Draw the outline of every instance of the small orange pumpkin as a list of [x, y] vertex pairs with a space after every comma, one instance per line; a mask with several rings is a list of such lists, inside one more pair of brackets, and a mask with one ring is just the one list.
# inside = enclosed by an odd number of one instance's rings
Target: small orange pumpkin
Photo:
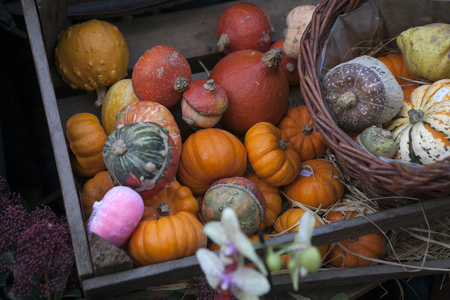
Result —
[[111, 181], [109, 176], [109, 172], [105, 170], [97, 173], [94, 177], [88, 180], [83, 186], [83, 188], [80, 194], [80, 198], [83, 209], [84, 215], [86, 220], [88, 220], [93, 210], [93, 204], [97, 201], [101, 201], [104, 196], [108, 191], [114, 187], [114, 185]]
[[169, 187], [164, 189], [154, 196], [144, 200], [144, 212], [142, 220], [154, 220], [165, 216], [176, 215], [178, 212], [185, 211], [189, 212], [193, 214], [197, 214], [199, 210], [199, 204], [188, 187], [182, 185], [176, 181], [172, 181], [169, 185]]
[[301, 158], [290, 141], [285, 136], [281, 130], [271, 123], [267, 122], [259, 122], [252, 126], [245, 135], [244, 143], [247, 151], [250, 164], [257, 175], [270, 184], [276, 186], [283, 186], [293, 181], [297, 176], [301, 163]]
[[394, 76], [399, 84], [402, 85], [410, 84], [412, 82], [398, 78], [400, 77], [413, 80], [414, 80], [412, 76], [410, 74], [405, 63], [404, 59], [402, 54], [400, 54], [392, 53], [382, 57], [378, 57], [377, 59], [384, 63]]
[[294, 205], [294, 201], [316, 208], [326, 208], [337, 202], [343, 195], [345, 191], [345, 186], [342, 182], [338, 171], [330, 162], [320, 159], [314, 159], [303, 162], [301, 166], [301, 171], [294, 181], [284, 187], [284, 191], [292, 205]]
[[213, 182], [221, 178], [227, 177], [242, 176], [247, 166], [247, 153], [243, 144], [237, 137], [227, 131], [216, 128], [207, 128], [200, 130], [189, 136], [183, 144], [177, 177], [180, 182], [190, 188], [193, 193], [199, 195], [203, 195]]
[[285, 115], [278, 125], [278, 127], [286, 137], [294, 146], [295, 150], [299, 153], [302, 160], [303, 161], [314, 159], [326, 152], [327, 145], [322, 134], [314, 129], [314, 124], [310, 116], [309, 110], [306, 105], [300, 105], [288, 109]]
[[[340, 241], [339, 244], [334, 243], [330, 246], [330, 250], [327, 256], [327, 260], [326, 264], [337, 268], [348, 267], [352, 267], [369, 266], [373, 261], [351, 254], [354, 253], [370, 258], [378, 259], [384, 253], [386, 245], [386, 239], [382, 233], [374, 233], [358, 237], [355, 239]], [[356, 212], [346, 211], [329, 211], [326, 218], [327, 222], [335, 222], [352, 218], [360, 214]], [[348, 250], [353, 253], [348, 253], [344, 248]]]

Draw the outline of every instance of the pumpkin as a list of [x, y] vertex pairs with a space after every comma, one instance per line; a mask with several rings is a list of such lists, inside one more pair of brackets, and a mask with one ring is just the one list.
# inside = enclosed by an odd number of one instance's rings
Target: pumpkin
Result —
[[343, 195], [345, 191], [345, 185], [341, 182], [342, 179], [337, 169], [328, 161], [320, 159], [312, 159], [301, 163], [301, 170], [296, 178], [290, 183], [282, 188], [288, 197], [289, 202], [293, 205], [298, 202], [311, 207], [324, 209], [336, 203]]
[[[298, 207], [292, 207], [283, 212], [280, 216], [278, 216], [275, 222], [274, 227], [274, 232], [279, 235], [279, 234], [283, 234], [295, 232], [298, 232], [301, 221], [301, 218], [306, 211]], [[325, 259], [327, 252], [329, 248], [329, 245], [324, 245], [320, 246], [317, 246], [323, 260]], [[323, 220], [316, 214], [313, 214], [315, 218], [315, 228], [324, 224]], [[288, 255], [282, 257], [286, 265], [290, 259]]]
[[293, 144], [288, 141], [280, 129], [268, 122], [259, 122], [252, 126], [245, 135], [244, 142], [248, 155], [248, 159], [251, 166], [255, 173], [265, 181], [274, 186], [283, 186], [293, 181], [297, 176], [298, 171], [300, 170], [301, 160], [299, 155], [294, 148]]
[[66, 135], [72, 153], [71, 158], [73, 172], [78, 176], [87, 177], [93, 176], [100, 171], [105, 170], [106, 168], [103, 158], [102, 150], [107, 137], [106, 133], [100, 123], [99, 119], [94, 114], [88, 113], [78, 113], [69, 118], [66, 123]]
[[150, 101], [136, 101], [138, 102], [131, 103], [125, 106], [117, 113], [114, 125], [115, 130], [124, 125], [137, 122], [153, 122], [167, 129], [170, 137], [174, 142], [178, 152], [181, 152], [182, 142], [179, 128], [172, 113], [164, 106], [156, 102]]
[[243, 176], [255, 183], [263, 194], [265, 201], [266, 208], [265, 213], [265, 217], [263, 221], [258, 230], [262, 230], [273, 225], [282, 208], [282, 199], [280, 195], [278, 187], [273, 186], [269, 184], [260, 178], [256, 173], [252, 172], [248, 172]]
[[415, 89], [411, 94], [409, 99], [405, 100], [401, 110], [387, 128], [392, 134], [398, 146], [398, 150], [394, 158], [403, 161], [418, 163], [424, 165], [445, 159], [450, 156], [450, 79], [442, 79], [430, 85], [423, 85]]
[[173, 141], [167, 133], [166, 129], [155, 123], [143, 122], [138, 122], [125, 125], [119, 128], [109, 135], [104, 145], [103, 152], [104, 160], [112, 181], [116, 185], [121, 185], [130, 187], [137, 191], [145, 198], [155, 195], [163, 189], [167, 187], [171, 181], [175, 180], [179, 158], [179, 154]]
[[116, 116], [121, 109], [128, 104], [133, 103], [139, 101], [139, 100], [134, 93], [132, 86], [131, 79], [122, 79], [111, 86], [108, 90], [103, 101], [101, 112], [101, 122], [106, 134], [109, 135], [115, 128]]
[[363, 130], [374, 125], [380, 125], [392, 119], [399, 111], [403, 102], [403, 91], [395, 78], [389, 70], [382, 62], [375, 58], [364, 55], [347, 62], [342, 63], [328, 71], [323, 80], [324, 98], [335, 118], [337, 125], [354, 131]]
[[128, 249], [130, 257], [136, 266], [144, 266], [173, 260], [194, 255], [199, 248], [206, 247], [207, 242], [207, 238], [203, 231], [203, 225], [194, 214], [185, 211], [181, 211], [175, 215], [162, 217], [163, 218], [152, 220], [141, 220], [129, 240]]
[[203, 195], [214, 181], [226, 177], [242, 176], [246, 170], [247, 164], [247, 153], [245, 148], [241, 141], [235, 136], [227, 131], [217, 128], [207, 128], [199, 130], [188, 137], [185, 141], [182, 150], [177, 177], [180, 182], [190, 188], [193, 193], [199, 195]]
[[385, 56], [379, 57], [377, 57], [377, 59], [384, 63], [385, 67], [386, 66], [396, 79], [399, 84], [403, 86], [401, 87], [408, 85], [406, 84], [411, 84], [411, 82], [407, 80], [401, 79], [404, 78], [412, 80], [413, 80], [413, 78], [409, 72], [405, 63], [404, 58], [402, 54], [392, 53]]
[[396, 153], [398, 146], [393, 137], [391, 133], [387, 130], [377, 126], [373, 126], [366, 129], [360, 134], [356, 137], [356, 141], [366, 153], [372, 154], [376, 157], [380, 157], [392, 158]]
[[312, 15], [316, 7], [317, 6], [311, 5], [301, 5], [292, 9], [288, 14], [286, 18], [286, 28], [284, 32], [284, 49], [288, 57], [293, 59], [297, 59], [299, 55], [300, 47], [300, 41], [303, 33], [310, 22], [312, 18]]
[[[385, 251], [386, 243], [385, 236], [381, 233], [374, 233], [372, 234], [364, 235], [354, 239], [350, 239], [331, 244], [327, 255], [326, 264], [337, 268], [348, 267], [354, 267], [369, 266], [372, 262], [370, 258], [377, 259], [381, 257]], [[352, 218], [360, 215], [360, 213], [348, 211], [334, 211], [332, 210], [327, 213], [326, 220], [331, 223]], [[369, 258], [367, 259], [351, 254], [355, 253]]]
[[323, 136], [320, 132], [316, 131], [308, 109], [306, 105], [300, 105], [296, 107], [288, 108], [284, 117], [277, 126], [285, 136], [289, 142], [293, 144], [295, 150], [299, 153], [302, 160], [307, 160], [314, 159], [326, 152], [327, 145]]
[[284, 54], [281, 49], [275, 48], [264, 53], [252, 50], [241, 50], [227, 55], [218, 62], [211, 71], [210, 79], [214, 79], [215, 83], [220, 85], [224, 89], [227, 94], [229, 102], [228, 108], [223, 114], [220, 122], [226, 128], [232, 132], [243, 134], [253, 125], [259, 122], [269, 122], [273, 124], [277, 124], [283, 116], [288, 106], [289, 100], [289, 84], [283, 72], [279, 67]]
[[169, 185], [169, 187], [164, 189], [157, 194], [155, 196], [143, 199], [145, 207], [142, 220], [154, 220], [165, 216], [176, 215], [178, 212], [185, 211], [189, 212], [193, 214], [197, 214], [199, 210], [199, 205], [189, 188], [181, 185], [178, 181], [174, 180]]
[[396, 40], [398, 46], [404, 56], [406, 65], [411, 75], [417, 79], [425, 79], [432, 82], [450, 78], [450, 59], [449, 55], [450, 45], [450, 24], [440, 23], [432, 23], [422, 26], [412, 27], [400, 33]]
[[295, 87], [299, 86], [299, 76], [297, 62], [297, 58], [291, 58], [287, 56], [284, 50], [284, 39], [283, 39], [275, 41], [272, 45], [271, 45], [269, 49], [278, 48], [283, 50], [285, 55], [281, 61], [280, 66], [288, 80], [290, 86], [295, 86]]
[[85, 218], [85, 219], [89, 219], [90, 216], [93, 210], [93, 205], [96, 201], [100, 201], [109, 190], [114, 187], [114, 184], [111, 182], [108, 171], [102, 171], [97, 173], [94, 177], [88, 180], [83, 186], [82, 190], [80, 194], [80, 199]]
[[196, 127], [207, 128], [215, 126], [220, 120], [222, 115], [228, 107], [228, 98], [224, 89], [219, 85], [215, 84], [213, 79], [207, 80], [198, 80], [191, 82], [190, 86], [184, 93], [181, 101], [182, 119], [188, 124]]
[[260, 7], [252, 3], [244, 2], [234, 4], [225, 9], [221, 14], [218, 19], [216, 27], [217, 36], [219, 39], [217, 46], [218, 51], [227, 54], [241, 50], [245, 50], [249, 49], [264, 52], [268, 50], [272, 41], [273, 29], [270, 18], [266, 12]]
[[81, 89], [90, 91], [97, 90], [98, 97], [95, 103], [98, 107], [101, 105], [106, 92], [106, 88], [118, 81], [124, 78], [127, 74], [129, 59], [129, 51], [125, 40], [118, 28], [109, 22], [93, 19], [88, 21], [75, 24], [62, 32], [58, 36], [55, 52], [54, 51], [57, 71], [65, 82], [73, 89]]
[[223, 210], [227, 207], [232, 208], [235, 212], [239, 222], [240, 228], [244, 234], [248, 236], [252, 235], [260, 227], [264, 220], [266, 207], [264, 195], [255, 183], [244, 177], [231, 177], [220, 179], [214, 182], [208, 189], [203, 198], [201, 212], [203, 222], [216, 221], [220, 221]]
[[132, 77], [132, 83], [135, 94], [141, 101], [155, 101], [169, 108], [173, 106], [181, 100], [183, 92], [187, 89], [191, 79], [191, 69], [185, 57], [171, 46], [163, 45], [158, 45], [146, 51], [138, 60], [133, 68]]

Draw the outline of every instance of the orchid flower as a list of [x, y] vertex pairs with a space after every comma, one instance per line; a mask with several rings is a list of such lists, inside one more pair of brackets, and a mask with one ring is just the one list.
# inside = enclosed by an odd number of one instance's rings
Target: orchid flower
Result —
[[219, 222], [215, 221], [209, 222], [204, 225], [204, 232], [213, 242], [221, 246], [221, 254], [227, 257], [232, 257], [239, 253], [254, 263], [257, 267], [264, 275], [268, 274], [263, 261], [256, 252], [251, 242], [245, 234], [241, 231], [238, 218], [232, 208], [226, 207], [221, 214], [221, 221]]

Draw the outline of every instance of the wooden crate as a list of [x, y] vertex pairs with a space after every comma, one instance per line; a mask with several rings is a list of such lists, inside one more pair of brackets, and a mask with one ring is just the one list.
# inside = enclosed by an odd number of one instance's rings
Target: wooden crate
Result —
[[[76, 264], [85, 297], [89, 299], [118, 295], [138, 291], [152, 295], [152, 291], [146, 289], [189, 278], [203, 274], [195, 257], [189, 257], [170, 262], [97, 276], [93, 266], [79, 199], [79, 190], [70, 165], [64, 127], [68, 118], [77, 112], [91, 112], [100, 117], [100, 109], [94, 106], [95, 94], [71, 90], [63, 84], [55, 70], [53, 55], [57, 34], [69, 25], [67, 17], [68, 0], [60, 1], [21, 0], [36, 68], [56, 162], [75, 254]], [[220, 3], [188, 10], [156, 15], [146, 14], [135, 17], [116, 18], [112, 21], [124, 35], [130, 50], [129, 75], [137, 60], [147, 49], [160, 44], [171, 45], [187, 58], [193, 71], [193, 79], [206, 78], [199, 60], [210, 70], [220, 57], [216, 50], [215, 24], [220, 13], [232, 3], [219, 1]], [[450, 211], [450, 197], [394, 208], [370, 215], [366, 218], [357, 218], [319, 227], [314, 230], [313, 244], [322, 245], [374, 232], [407, 226], [445, 215]], [[356, 282], [360, 284], [443, 272], [442, 269], [450, 268], [450, 259], [415, 263], [416, 267], [406, 268], [398, 266], [380, 265], [367, 267], [343, 269], [327, 269], [300, 279], [300, 291], [320, 289], [325, 285], [343, 288]], [[318, 4], [319, 0], [297, 0], [273, 1], [253, 0], [251, 2], [261, 6], [270, 15], [275, 31], [274, 40], [282, 38], [286, 15], [295, 6], [305, 4]], [[293, 288], [288, 274], [274, 276], [274, 288], [278, 291], [287, 291]], [[267, 243], [285, 243], [293, 240], [294, 233], [268, 239]], [[176, 109], [173, 112], [176, 118], [180, 111]], [[184, 134], [189, 135], [188, 129]]]

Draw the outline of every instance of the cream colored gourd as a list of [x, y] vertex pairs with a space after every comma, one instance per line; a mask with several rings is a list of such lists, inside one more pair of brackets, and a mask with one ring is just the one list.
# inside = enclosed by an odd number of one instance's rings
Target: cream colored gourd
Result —
[[392, 119], [399, 111], [403, 103], [403, 92], [401, 87], [395, 78], [389, 70], [382, 62], [375, 58], [368, 56], [361, 56], [346, 62], [340, 64], [328, 71], [324, 78], [323, 84], [325, 100], [336, 119], [337, 125], [351, 130], [360, 131], [374, 125], [380, 125]]
[[426, 165], [443, 159], [450, 156], [450, 79], [444, 79], [436, 82], [430, 85], [423, 85], [415, 89], [411, 94], [409, 101], [405, 101], [401, 110], [396, 117], [386, 129], [391, 132], [399, 146], [397, 153], [394, 158], [399, 160], [417, 163]]
[[300, 5], [291, 10], [288, 15], [286, 19], [286, 28], [284, 32], [284, 37], [285, 37], [283, 46], [285, 53], [288, 57], [293, 59], [297, 59], [299, 54], [300, 48], [300, 41], [301, 37], [307, 26], [310, 22], [314, 11], [317, 6], [309, 5]]

